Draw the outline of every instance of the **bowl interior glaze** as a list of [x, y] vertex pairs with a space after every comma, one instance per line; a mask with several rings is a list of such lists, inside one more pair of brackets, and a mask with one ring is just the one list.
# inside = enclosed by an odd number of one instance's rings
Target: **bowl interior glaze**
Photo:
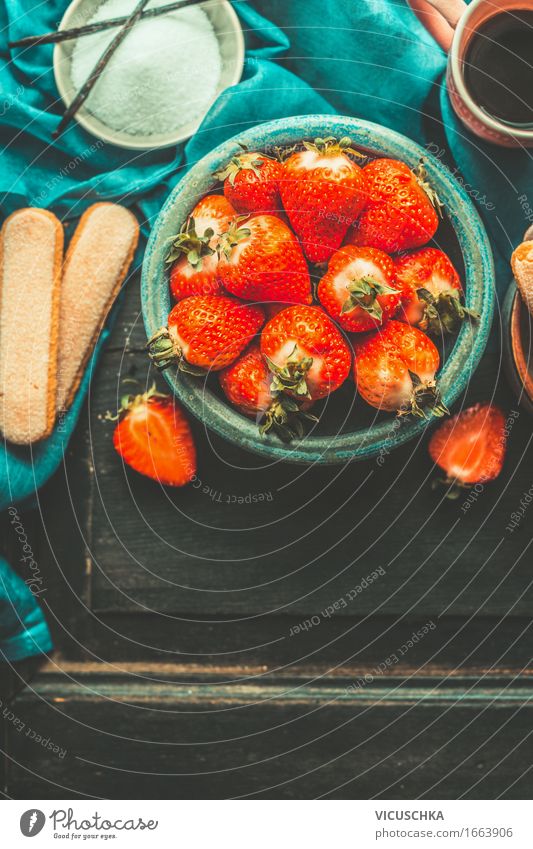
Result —
[[[429, 182], [439, 195], [445, 210], [438, 230], [431, 244], [447, 252], [456, 266], [463, 281], [467, 306], [480, 314], [479, 321], [464, 324], [459, 335], [440, 347], [444, 363], [438, 376], [444, 401], [450, 407], [467, 385], [483, 353], [489, 334], [494, 308], [494, 269], [489, 241], [478, 214], [469, 198], [444, 164], [406, 137], [381, 126], [349, 117], [322, 115], [312, 115], [279, 120], [259, 125], [223, 143], [191, 168], [169, 196], [155, 224], [145, 254], [142, 277], [143, 316], [148, 337], [165, 325], [171, 306], [165, 258], [170, 241], [200, 198], [210, 191], [221, 189], [213, 175], [240, 149], [239, 142], [267, 153], [272, 146], [287, 145], [321, 136], [351, 136], [353, 146], [372, 156], [399, 158], [414, 168], [423, 157]], [[221, 394], [216, 376], [198, 380], [170, 368], [164, 373], [169, 386], [188, 410], [224, 439], [273, 461], [280, 460], [303, 464], [342, 464], [383, 454], [421, 434], [428, 425], [428, 421], [406, 417], [399, 419], [371, 408], [356, 396], [351, 380], [315, 408], [321, 413], [321, 422], [302, 439], [286, 445], [274, 435], [259, 436], [256, 422], [243, 416], [229, 405]]]

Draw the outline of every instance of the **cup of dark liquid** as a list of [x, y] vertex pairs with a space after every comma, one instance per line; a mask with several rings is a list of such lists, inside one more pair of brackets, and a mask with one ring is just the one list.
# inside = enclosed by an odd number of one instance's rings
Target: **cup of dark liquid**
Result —
[[447, 88], [454, 111], [465, 125], [478, 136], [495, 144], [510, 147], [533, 147], [533, 0], [472, 0], [468, 6], [461, 0], [410, 0], [411, 6], [429, 31], [449, 54], [447, 72]]

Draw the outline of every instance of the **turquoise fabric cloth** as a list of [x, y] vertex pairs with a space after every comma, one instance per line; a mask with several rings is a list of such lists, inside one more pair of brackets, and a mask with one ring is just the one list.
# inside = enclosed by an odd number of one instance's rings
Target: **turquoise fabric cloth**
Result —
[[[0, 142], [3, 152], [0, 162], [0, 210], [3, 216], [26, 204], [51, 208], [66, 221], [74, 220], [95, 200], [117, 200], [132, 206], [147, 233], [165, 197], [188, 167], [221, 141], [259, 122], [304, 113], [343, 113], [382, 123], [418, 141], [455, 169], [478, 205], [494, 244], [499, 294], [503, 293], [509, 278], [508, 261], [512, 247], [520, 238], [528, 223], [524, 194], [533, 207], [533, 164], [529, 152], [502, 150], [479, 141], [458, 123], [450, 108], [442, 82], [447, 59], [402, 0], [234, 0], [245, 32], [247, 48], [243, 80], [217, 100], [196, 135], [185, 146], [141, 155], [103, 144], [73, 123], [59, 140], [52, 144], [51, 137], [62, 110], [53, 79], [51, 46], [8, 52], [7, 40], [55, 28], [67, 5], [67, 0], [50, 0], [36, 5], [28, 0], [6, 0], [0, 9]], [[30, 496], [56, 469], [75, 425], [89, 385], [91, 371], [104, 341], [103, 336], [70, 413], [49, 440], [24, 452], [5, 446], [0, 462], [0, 509]]]
[[25, 658], [47, 652], [52, 648], [52, 644], [49, 631], [41, 610], [36, 603], [36, 598], [42, 590], [42, 585], [34, 580], [31, 572], [27, 584], [10, 568], [5, 560], [0, 557], [0, 662], [15, 662]]

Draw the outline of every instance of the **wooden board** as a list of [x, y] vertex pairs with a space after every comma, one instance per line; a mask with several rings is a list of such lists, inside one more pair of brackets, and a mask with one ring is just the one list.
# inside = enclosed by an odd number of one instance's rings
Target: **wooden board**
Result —
[[[524, 750], [530, 738], [532, 718], [531, 683], [494, 678], [479, 680], [406, 679], [388, 676], [352, 691], [353, 679], [323, 680], [310, 686], [296, 676], [242, 685], [191, 676], [185, 685], [167, 677], [166, 683], [146, 683], [155, 670], [140, 667], [123, 676], [73, 669], [75, 684], [52, 673], [44, 675], [31, 693], [16, 704], [20, 719], [59, 749], [53, 756], [24, 729], [14, 736], [8, 771], [8, 789], [19, 798], [107, 797], [134, 798], [426, 798], [488, 798], [497, 790], [503, 798], [530, 798], [531, 780]], [[227, 679], [240, 672], [227, 669]]]
[[[531, 522], [528, 513], [512, 532], [507, 527], [531, 483], [531, 426], [523, 413], [513, 420], [505, 469], [498, 481], [451, 504], [431, 489], [427, 437], [386, 457], [384, 463], [353, 464], [345, 469], [302, 469], [281, 464], [268, 469], [256, 458], [214, 439], [197, 423], [200, 486], [172, 493], [124, 468], [111, 445], [112, 425], [101, 420], [103, 412], [116, 407], [124, 376], [150, 382], [136, 286], [131, 285], [107, 350], [95, 373], [88, 404], [61, 470], [38, 497], [38, 511], [20, 511], [47, 585], [42, 601], [57, 647], [51, 666], [34, 678], [30, 689], [14, 703], [21, 723], [68, 752], [61, 758], [4, 721], [8, 755], [4, 762], [6, 794], [19, 798], [51, 798], [75, 794], [122, 798], [272, 796], [287, 798], [336, 797], [443, 798], [460, 796], [525, 798], [531, 793], [528, 750], [532, 705], [530, 680], [532, 615]], [[499, 362], [496, 351], [486, 357], [468, 399], [492, 398]], [[2, 529], [11, 562], [24, 574], [10, 526], [3, 520]], [[502, 381], [495, 393], [504, 410], [518, 409]], [[426, 628], [423, 638], [413, 642], [412, 635]]]

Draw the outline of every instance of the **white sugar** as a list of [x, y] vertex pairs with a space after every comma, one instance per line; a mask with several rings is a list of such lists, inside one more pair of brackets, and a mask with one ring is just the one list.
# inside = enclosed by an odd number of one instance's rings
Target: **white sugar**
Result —
[[[193, 121], [200, 121], [215, 98], [221, 71], [221, 60], [218, 42], [209, 18], [200, 7], [189, 7], [182, 10], [137, 22], [116, 51], [93, 88], [85, 104], [86, 108], [109, 128], [132, 135], [155, 135], [176, 131]], [[72, 55], [71, 73], [74, 86], [78, 91], [118, 30], [113, 29], [77, 39]], [[106, 0], [89, 21], [93, 22], [130, 14], [139, 0]], [[167, 4], [169, 0], [149, 3], [147, 8]]]

